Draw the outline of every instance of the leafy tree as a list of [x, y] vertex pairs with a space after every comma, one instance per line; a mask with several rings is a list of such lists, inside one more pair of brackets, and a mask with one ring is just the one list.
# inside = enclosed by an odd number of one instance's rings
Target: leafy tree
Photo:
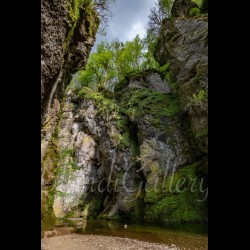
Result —
[[129, 41], [124, 44], [121, 49], [117, 51], [116, 61], [116, 65], [118, 72], [118, 76], [120, 80], [123, 76], [132, 71], [140, 71], [142, 68], [142, 63], [144, 59], [144, 55], [143, 51], [144, 47], [143, 41], [140, 38], [138, 34], [134, 39], [133, 41]]
[[155, 52], [157, 36], [156, 36], [152, 33], [151, 32], [147, 32], [147, 35], [144, 39], [144, 46], [146, 50], [144, 54], [144, 59], [145, 57], [143, 64], [143, 68], [146, 69], [153, 69], [151, 68], [159, 69], [159, 63], [155, 60], [154, 56], [154, 52]]
[[78, 82], [81, 82], [81, 85], [90, 87], [94, 89], [103, 89], [105, 88], [110, 89], [112, 84], [113, 79], [117, 76], [116, 75], [114, 63], [114, 54], [113, 54], [109, 44], [105, 42], [101, 42], [98, 46], [97, 48], [97, 52], [91, 54], [87, 65], [86, 70], [79, 72], [77, 79]]
[[85, 70], [81, 71], [73, 78], [73, 82], [76, 88], [77, 85], [90, 87], [90, 88], [101, 91], [106, 89], [112, 91], [116, 82], [121, 80], [128, 74], [132, 72], [137, 72], [141, 71], [145, 69], [154, 68], [158, 68], [158, 63], [156, 62], [150, 49], [150, 39], [140, 39], [139, 34], [132, 41], [128, 41], [124, 44], [118, 40], [113, 41], [110, 43], [106, 42], [102, 42], [97, 45], [97, 51], [91, 54], [87, 65]]

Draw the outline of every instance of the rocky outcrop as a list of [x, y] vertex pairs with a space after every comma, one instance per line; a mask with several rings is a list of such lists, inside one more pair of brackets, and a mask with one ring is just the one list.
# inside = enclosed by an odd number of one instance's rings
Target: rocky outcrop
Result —
[[85, 65], [91, 48], [93, 46], [95, 39], [95, 34], [99, 23], [99, 19], [93, 9], [89, 5], [91, 1], [58, 0], [49, 1], [43, 0], [41, 3], [41, 108], [42, 122], [45, 120], [48, 110], [53, 103], [53, 98], [60, 98], [65, 86], [69, 83], [70, 76]]
[[[183, 17], [166, 19], [163, 23], [155, 53], [155, 57], [162, 67], [160, 71], [148, 70], [138, 73], [133, 73], [116, 85], [114, 92], [105, 91], [99, 92], [86, 87], [76, 90], [70, 86], [65, 90], [72, 74], [86, 63], [90, 47], [93, 43], [93, 39], [98, 21], [88, 5], [75, 9], [63, 2], [61, 6], [65, 6], [66, 11], [48, 3], [43, 5], [44, 35], [43, 39], [42, 62], [43, 67], [42, 100], [42, 210], [43, 228], [45, 229], [51, 226], [55, 217], [75, 217], [113, 219], [144, 219], [148, 221], [174, 222], [187, 221], [203, 221], [207, 219], [207, 85], [207, 15], [202, 15], [191, 18]], [[54, 18], [57, 11], [59, 17], [70, 21], [59, 27], [57, 33], [49, 36], [57, 22]], [[53, 45], [51, 49], [46, 43], [56, 43], [60, 41], [62, 47], [58, 50]], [[63, 16], [68, 10], [69, 16]]]
[[166, 80], [161, 77], [160, 73], [156, 70], [147, 70], [134, 76], [130, 76], [128, 75], [125, 80], [126, 81], [121, 83], [116, 86], [116, 95], [117, 94], [118, 95], [121, 93], [117, 93], [121, 91], [123, 86], [124, 87], [128, 87], [128, 89], [133, 89], [131, 88], [140, 89], [147, 88], [152, 90], [158, 92], [165, 94], [172, 93], [172, 91]]
[[[189, 128], [186, 123], [186, 115], [180, 104], [179, 97], [173, 84], [169, 79], [164, 79], [159, 72], [145, 71], [138, 75], [127, 77], [124, 81], [117, 85], [115, 91], [116, 95], [116, 99], [127, 115], [129, 119], [136, 127], [137, 134], [140, 151], [138, 158], [145, 181], [145, 191], [144, 200], [145, 208], [144, 219], [150, 221], [163, 221], [167, 222], [186, 221], [202, 221], [207, 219], [205, 192], [201, 192], [197, 187], [202, 186], [206, 191], [205, 175], [203, 171], [206, 167], [203, 162], [203, 158], [199, 155], [199, 149], [193, 141], [193, 135], [189, 133]], [[179, 191], [178, 186], [181, 181], [183, 190]], [[196, 192], [191, 192], [192, 186], [195, 187]]]
[[[158, 42], [155, 52], [155, 57], [161, 66], [171, 65], [163, 73], [169, 84], [176, 98], [179, 105], [179, 119], [181, 126], [181, 131], [185, 134], [189, 144], [188, 148], [191, 150], [192, 160], [189, 164], [181, 166], [175, 173], [167, 176], [164, 180], [164, 186], [163, 193], [156, 190], [147, 193], [145, 200], [146, 206], [145, 219], [153, 221], [157, 220], [166, 221], [207, 221], [207, 194], [208, 192], [207, 173], [208, 127], [208, 33], [207, 14], [203, 14], [192, 18], [182, 16], [177, 18], [165, 19], [162, 25]], [[182, 179], [182, 186], [178, 186]]]
[[[54, 204], [54, 212], [57, 217], [72, 216], [90, 218], [95, 217], [109, 219], [127, 218], [128, 217], [136, 219], [141, 216], [138, 212], [142, 202], [140, 186], [141, 176], [137, 171], [135, 159], [135, 153], [131, 145], [134, 142], [128, 137], [126, 142], [126, 146], [121, 142], [122, 132], [117, 123], [117, 116], [119, 116], [119, 112], [116, 108], [115, 103], [90, 89], [87, 88], [82, 91], [83, 97], [77, 97], [70, 89], [67, 94], [67, 99], [64, 106], [58, 134], [58, 147], [60, 156], [60, 160], [58, 166], [59, 171], [56, 182], [56, 192]], [[104, 109], [100, 112], [100, 104]]]
[[[120, 163], [120, 145], [127, 152], [134, 150], [135, 165], [131, 159], [131, 155], [127, 154], [125, 158], [132, 164], [130, 181], [136, 176], [136, 189], [141, 182], [141, 206], [137, 202], [134, 210], [132, 204], [126, 212], [122, 214], [122, 208], [114, 201], [120, 201], [123, 193], [121, 190], [112, 194], [113, 200], [106, 200], [107, 194], [102, 197], [96, 205], [96, 196], [85, 191], [80, 199], [85, 204], [93, 205], [75, 210], [72, 205], [71, 210], [86, 215], [100, 216], [108, 210], [113, 211], [102, 218], [117, 218], [121, 215], [131, 217], [132, 211], [138, 210], [139, 214], [143, 214], [144, 219], [150, 221], [202, 221], [207, 220], [207, 92], [208, 88], [207, 67], [207, 16], [203, 15], [195, 18], [186, 18], [182, 17], [164, 21], [155, 54], [156, 58], [163, 67], [168, 62], [171, 67], [165, 67], [167, 72], [148, 71], [132, 74], [115, 86], [115, 100], [105, 97], [105, 93], [100, 93], [86, 89], [82, 89], [82, 103], [86, 102], [86, 99], [95, 103], [92, 113], [98, 112], [102, 116], [107, 112], [116, 119], [112, 120], [101, 118], [101, 122], [97, 122], [99, 118], [95, 115], [90, 119], [90, 112], [86, 112], [86, 104], [80, 113], [82, 130], [95, 134], [104, 131], [106, 136], [102, 136], [107, 143], [116, 138], [118, 147], [114, 154], [107, 153], [109, 160], [107, 165], [106, 156], [100, 154], [94, 159], [99, 163], [104, 172], [110, 173], [112, 168], [112, 161], [119, 165], [125, 162]], [[98, 139], [92, 137], [96, 149], [101, 144], [99, 136]], [[109, 128], [115, 121], [115, 129], [107, 130], [103, 128]], [[70, 186], [68, 182], [64, 184], [65, 191]], [[88, 202], [84, 201], [86, 195], [90, 197]], [[114, 175], [113, 183], [117, 179], [119, 175]], [[100, 184], [100, 178], [96, 177], [96, 182]], [[91, 126], [87, 124], [85, 120], [91, 121]], [[105, 148], [110, 149], [110, 142]], [[111, 130], [117, 131], [112, 135]], [[93, 208], [99, 207], [98, 211]]]
[[127, 77], [123, 82], [116, 86], [115, 92], [116, 94], [116, 99], [121, 107], [123, 107], [130, 121], [135, 124], [138, 140], [140, 147], [140, 161], [144, 175], [147, 180], [152, 180], [155, 185], [155, 180], [159, 179], [160, 183], [167, 172], [171, 172], [192, 161], [192, 155], [188, 140], [182, 128], [181, 120], [179, 114], [179, 105], [168, 84], [162, 77], [159, 72], [150, 70], [143, 72], [136, 76]]
[[193, 8], [197, 8], [199, 6], [191, 0], [175, 0], [172, 7], [171, 11], [171, 15], [172, 17], [187, 16], [189, 15], [189, 11]]
[[99, 20], [95, 12], [90, 5], [90, 1], [57, 0], [51, 1], [42, 0], [41, 27], [42, 32], [41, 37], [41, 104], [42, 138], [42, 160], [46, 153], [47, 147], [51, 137], [54, 132], [60, 108], [60, 101], [62, 98], [66, 87], [69, 83], [72, 75], [74, 73], [86, 65], [87, 59], [95, 40], [95, 35], [99, 24]]
[[157, 71], [145, 71], [138, 75], [129, 77], [115, 88], [115, 100], [106, 97], [104, 93], [100, 93], [85, 87], [77, 95], [69, 89], [66, 102], [64, 106], [58, 134], [58, 149], [61, 156], [58, 166], [59, 173], [56, 180], [56, 194], [54, 202], [54, 211], [57, 217], [71, 216], [76, 217], [113, 219], [144, 219], [144, 214], [146, 220], [160, 220], [159, 216], [155, 219], [150, 213], [155, 203], [163, 199], [166, 180], [175, 172], [194, 162], [196, 157], [189, 142], [189, 138], [182, 124], [182, 119], [176, 98], [167, 83]]
[[206, 15], [203, 15], [196, 18], [186, 18], [166, 19], [163, 23], [155, 56], [156, 60], [162, 65], [166, 63], [170, 63], [170, 67], [173, 78], [172, 80], [175, 84], [175, 90], [178, 95], [182, 111], [187, 114], [188, 126], [190, 127], [194, 141], [197, 145], [197, 150], [202, 154], [207, 154], [208, 140], [207, 142], [208, 112], [207, 98], [208, 90], [208, 24]]
[[52, 209], [53, 204], [54, 190], [53, 183], [55, 175], [55, 171], [58, 161], [57, 138], [58, 121], [60, 120], [60, 112], [65, 88], [69, 84], [72, 74], [85, 66], [90, 50], [94, 43], [95, 39], [95, 35], [99, 24], [99, 20], [89, 1], [61, 0], [54, 0], [52, 1], [42, 0], [41, 5], [41, 120], [42, 124], [41, 145], [42, 167], [41, 175], [42, 193], [42, 231], [51, 227], [54, 222], [54, 217]]

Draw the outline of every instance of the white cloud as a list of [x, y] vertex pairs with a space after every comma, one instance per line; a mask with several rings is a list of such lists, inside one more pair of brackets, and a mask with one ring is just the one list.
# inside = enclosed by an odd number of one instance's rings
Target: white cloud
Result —
[[150, 10], [154, 5], [157, 0], [116, 0], [116, 4], [112, 6], [113, 17], [109, 21], [109, 26], [107, 29], [107, 36], [105, 37], [98, 35], [97, 38], [96, 44], [103, 40], [110, 41], [115, 40], [113, 39], [118, 39], [123, 42], [130, 41], [134, 39], [137, 34], [139, 34], [141, 39], [146, 35], [146, 31], [145, 27], [148, 21], [148, 15], [150, 14]]
[[132, 25], [132, 29], [127, 31], [126, 30], [126, 34], [127, 40], [133, 40], [137, 34], [139, 34], [141, 39], [142, 38], [146, 35], [145, 25], [144, 24], [143, 25], [140, 21]]

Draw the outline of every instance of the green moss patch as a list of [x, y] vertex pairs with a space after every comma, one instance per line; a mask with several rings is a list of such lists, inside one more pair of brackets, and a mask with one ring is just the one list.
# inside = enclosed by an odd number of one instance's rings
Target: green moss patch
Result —
[[85, 28], [84, 32], [86, 37], [92, 37], [96, 32], [98, 28], [100, 21], [97, 14], [94, 9], [91, 0], [74, 0], [68, 2], [68, 10], [69, 20], [68, 25], [69, 29], [64, 44], [64, 49], [67, 50], [72, 39], [74, 32], [75, 29], [77, 25], [82, 16], [84, 19], [84, 24]]
[[42, 196], [41, 205], [41, 214], [42, 218], [41, 223], [41, 228], [42, 236], [43, 236], [45, 231], [50, 230], [52, 229], [55, 223], [56, 219], [56, 218], [53, 211], [53, 201], [54, 199], [53, 192], [49, 191], [48, 195], [47, 196], [45, 195]]
[[78, 97], [81, 99], [89, 100], [93, 101], [97, 108], [98, 108], [98, 112], [102, 115], [104, 119], [108, 119], [111, 123], [113, 122], [118, 130], [118, 132], [117, 133], [113, 135], [112, 140], [113, 139], [118, 142], [119, 146], [124, 149], [129, 146], [130, 142], [130, 135], [128, 125], [128, 118], [124, 113], [120, 107], [116, 104], [115, 100], [111, 98], [106, 98], [105, 93], [99, 92], [87, 87], [83, 87], [78, 93]]
[[163, 94], [152, 90], [147, 88], [131, 88], [124, 91], [122, 97], [120, 106], [121, 105], [123, 112], [127, 114], [132, 121], [137, 121], [143, 117], [145, 119], [149, 118], [149, 122], [150, 122], [152, 126], [157, 127], [165, 126], [165, 118], [174, 115], [180, 111], [180, 106], [179, 108], [178, 101], [172, 96], [167, 94]]
[[[201, 169], [206, 169], [204, 165], [200, 163], [196, 163], [185, 167], [179, 170], [173, 175], [167, 177], [163, 185], [163, 192], [150, 191], [146, 193], [145, 200], [146, 204], [145, 215], [145, 219], [148, 221], [178, 222], [194, 222], [207, 221], [207, 204], [206, 189], [207, 185], [205, 176]], [[203, 177], [202, 176], [198, 173], [202, 173]]]

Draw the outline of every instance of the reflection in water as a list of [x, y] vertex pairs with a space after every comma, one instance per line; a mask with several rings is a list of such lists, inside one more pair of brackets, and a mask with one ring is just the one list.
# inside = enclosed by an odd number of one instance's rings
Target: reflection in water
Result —
[[63, 221], [64, 226], [74, 226], [76, 233], [83, 234], [91, 234], [111, 236], [124, 237], [146, 241], [160, 243], [164, 243], [169, 245], [174, 244], [182, 249], [199, 250], [208, 249], [207, 224], [176, 224], [164, 225], [149, 223], [138, 223], [127, 221], [122, 222], [106, 221], [86, 220], [80, 219], [76, 220], [68, 219]]

